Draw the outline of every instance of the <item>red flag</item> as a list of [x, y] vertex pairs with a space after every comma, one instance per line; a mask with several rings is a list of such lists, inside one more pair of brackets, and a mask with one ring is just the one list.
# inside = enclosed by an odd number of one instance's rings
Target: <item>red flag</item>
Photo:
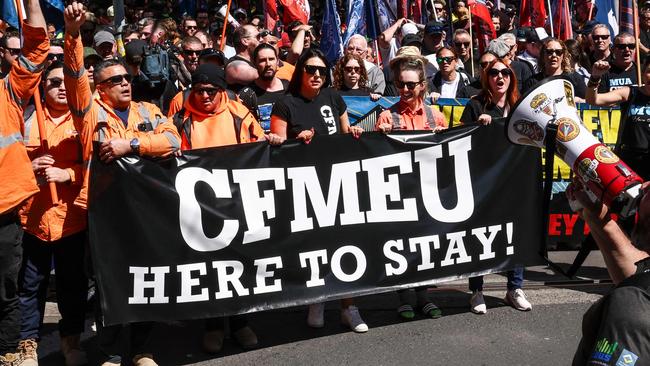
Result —
[[496, 38], [496, 31], [491, 17], [490, 12], [485, 3], [480, 0], [469, 0], [467, 3], [470, 9], [472, 18], [472, 26], [476, 37], [479, 41], [478, 45], [480, 54], [483, 54], [487, 47], [491, 39]]
[[547, 17], [544, 0], [521, 0], [520, 17], [520, 26], [537, 27], [544, 27], [545, 22]]
[[308, 23], [310, 15], [310, 11], [309, 4], [307, 0], [280, 0], [280, 2], [284, 8], [284, 16], [283, 21], [285, 25], [289, 24], [293, 21], [298, 20], [304, 24]]
[[279, 17], [277, 10], [277, 0], [265, 0], [264, 3], [265, 20], [266, 24], [266, 28], [272, 31], [275, 29], [276, 23]]
[[422, 18], [422, 4], [420, 0], [417, 0], [412, 2], [412, 17], [409, 19], [412, 19], [416, 21], [416, 23], [420, 23]]
[[408, 18], [409, 16], [408, 0], [398, 0], [397, 3], [397, 18]]
[[562, 41], [573, 38], [573, 34], [571, 20], [571, 15], [569, 7], [568, 0], [557, 0], [555, 4], [553, 15], [553, 28], [554, 36]]

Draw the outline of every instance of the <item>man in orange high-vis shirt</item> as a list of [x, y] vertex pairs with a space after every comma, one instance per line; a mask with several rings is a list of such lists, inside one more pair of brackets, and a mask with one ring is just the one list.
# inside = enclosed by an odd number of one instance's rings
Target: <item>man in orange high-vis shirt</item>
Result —
[[[89, 173], [88, 169], [90, 160], [93, 155], [93, 142], [101, 142], [98, 154], [102, 162], [109, 163], [125, 155], [162, 156], [170, 155], [180, 148], [180, 136], [172, 123], [168, 122], [159, 108], [152, 104], [144, 102], [136, 103], [131, 100], [131, 78], [123, 65], [117, 60], [106, 60], [95, 65], [93, 75], [98, 98], [92, 98], [87, 74], [84, 69], [83, 50], [79, 46], [82, 42], [78, 31], [84, 21], [85, 11], [82, 4], [74, 2], [65, 9], [65, 17], [71, 17], [75, 20], [66, 22], [66, 45], [64, 57], [66, 68], [64, 78], [68, 101], [76, 129], [79, 133], [84, 163], [84, 179], [80, 193], [74, 204], [85, 207], [93, 202], [87, 202], [87, 194]], [[102, 327], [101, 314], [99, 310], [96, 315], [98, 332], [98, 344], [104, 358], [103, 365], [121, 365], [121, 357], [126, 351], [121, 338], [129, 332], [124, 332], [126, 326], [118, 326]], [[152, 326], [152, 323], [134, 323], [129, 325], [130, 331], [130, 337], [126, 345], [135, 356], [132, 362], [137, 366], [156, 366], [149, 348], [148, 341]], [[97, 293], [100, 299], [103, 294]]]
[[23, 141], [23, 105], [32, 95], [38, 84], [41, 72], [49, 51], [49, 42], [45, 21], [38, 0], [27, 0], [25, 4], [26, 18], [22, 28], [23, 44], [22, 53], [13, 64], [7, 77], [0, 81], [0, 175], [2, 182], [0, 186], [0, 365], [23, 363], [20, 353], [15, 353], [19, 341], [20, 321], [20, 313], [17, 283], [22, 254], [22, 234], [17, 209], [22, 202], [39, 191]]
[[[49, 147], [46, 154], [41, 148], [39, 131], [37, 127], [35, 112], [27, 115], [25, 121], [25, 142], [41, 191], [30, 200], [21, 211], [21, 220], [25, 233], [23, 240], [23, 263], [19, 277], [19, 292], [21, 315], [20, 349], [25, 359], [37, 360], [36, 343], [40, 338], [40, 330], [43, 319], [42, 307], [45, 303], [52, 263], [56, 269], [56, 283], [57, 303], [61, 316], [58, 327], [61, 338], [61, 349], [67, 366], [79, 366], [87, 363], [87, 359], [80, 346], [80, 335], [84, 330], [84, 326], [88, 281], [84, 270], [86, 210], [73, 204], [80, 191], [83, 174], [82, 166], [81, 145], [67, 102], [64, 80], [64, 63], [55, 60], [43, 74], [45, 130]], [[48, 183], [56, 183], [59, 201], [53, 204]]]

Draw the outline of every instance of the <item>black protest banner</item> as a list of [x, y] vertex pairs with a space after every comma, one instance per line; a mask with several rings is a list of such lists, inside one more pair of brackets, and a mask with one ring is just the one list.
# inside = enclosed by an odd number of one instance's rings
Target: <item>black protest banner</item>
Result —
[[201, 318], [271, 309], [437, 283], [452, 279], [507, 270], [517, 266], [543, 263], [538, 253], [543, 247], [539, 150], [511, 145], [506, 141], [502, 124], [484, 127], [462, 127], [439, 134], [416, 132], [386, 136], [378, 133], [364, 133], [358, 141], [350, 135], [318, 136], [308, 145], [291, 140], [279, 148], [260, 143], [191, 151], [182, 157], [160, 163], [129, 156], [111, 164], [93, 163], [89, 233], [95, 269], [99, 284], [106, 324], [140, 321]]

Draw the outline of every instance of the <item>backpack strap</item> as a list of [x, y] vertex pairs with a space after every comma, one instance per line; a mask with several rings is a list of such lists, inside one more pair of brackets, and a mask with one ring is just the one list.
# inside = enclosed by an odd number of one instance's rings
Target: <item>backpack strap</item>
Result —
[[182, 144], [182, 138], [184, 134], [187, 142], [187, 146], [191, 149], [191, 126], [192, 124], [191, 115], [185, 118], [185, 109], [183, 108], [175, 114], [173, 118], [173, 122], [178, 132], [181, 137], [181, 146]]

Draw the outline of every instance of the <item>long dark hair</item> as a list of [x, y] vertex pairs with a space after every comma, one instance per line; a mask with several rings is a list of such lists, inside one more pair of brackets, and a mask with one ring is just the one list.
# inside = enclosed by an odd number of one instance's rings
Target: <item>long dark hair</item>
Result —
[[491, 68], [493, 68], [496, 63], [501, 63], [511, 70], [510, 84], [506, 92], [506, 99], [508, 104], [511, 108], [514, 107], [519, 98], [519, 94], [517, 88], [517, 79], [514, 71], [512, 67], [502, 59], [496, 58], [487, 65], [481, 72], [480, 80], [481, 80], [482, 89], [479, 95], [483, 97], [486, 105], [491, 104], [492, 102], [492, 92], [489, 86], [489, 77], [488, 73]]
[[304, 72], [304, 68], [307, 61], [312, 58], [316, 57], [321, 59], [328, 71], [324, 75], [320, 75], [325, 79], [322, 88], [328, 88], [331, 84], [330, 65], [323, 53], [319, 49], [310, 47], [303, 52], [296, 63], [293, 75], [288, 87], [288, 92], [294, 95], [300, 95], [300, 89]]

